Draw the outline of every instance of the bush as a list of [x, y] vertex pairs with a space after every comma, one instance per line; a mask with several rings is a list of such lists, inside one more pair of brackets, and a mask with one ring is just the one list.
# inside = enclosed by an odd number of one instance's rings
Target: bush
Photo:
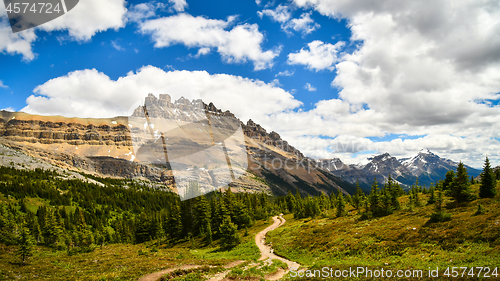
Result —
[[441, 222], [450, 221], [451, 219], [451, 214], [444, 212], [436, 212], [432, 214], [431, 213], [431, 217], [429, 221], [429, 222], [433, 223], [437, 222]]
[[360, 218], [360, 220], [367, 220], [373, 218], [373, 216], [372, 212], [368, 211], [364, 212], [363, 212]]
[[480, 215], [485, 213], [486, 211], [482, 206], [481, 204], [478, 204], [478, 207], [476, 213], [473, 215]]

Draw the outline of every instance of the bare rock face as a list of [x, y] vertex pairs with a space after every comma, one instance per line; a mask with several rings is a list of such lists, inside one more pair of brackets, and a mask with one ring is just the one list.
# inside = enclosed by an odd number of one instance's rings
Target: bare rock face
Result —
[[247, 136], [250, 138], [278, 148], [284, 151], [294, 155], [300, 159], [304, 159], [305, 157], [299, 150], [292, 146], [286, 141], [281, 139], [280, 135], [273, 131], [271, 133], [267, 133], [265, 129], [260, 125], [249, 119], [246, 125], [242, 123], [242, 127], [245, 134]]
[[85, 144], [92, 145], [96, 145], [111, 144], [119, 146], [127, 146], [132, 145], [128, 128], [124, 124], [110, 125], [104, 124], [98, 126], [91, 124], [57, 122], [37, 120], [12, 119], [8, 120], [1, 118], [2, 122], [0, 122], [0, 128], [1, 136], [9, 140], [48, 144], [55, 143], [66, 143], [74, 145], [81, 145]]

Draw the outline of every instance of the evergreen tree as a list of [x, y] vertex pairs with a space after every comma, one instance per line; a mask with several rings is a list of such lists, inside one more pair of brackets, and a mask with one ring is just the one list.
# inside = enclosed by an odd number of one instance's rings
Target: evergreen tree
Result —
[[447, 190], [451, 189], [451, 185], [455, 177], [455, 174], [453, 170], [450, 170], [446, 173], [445, 178], [445, 179], [442, 185], [442, 190]]
[[31, 212], [28, 212], [26, 218], [26, 223], [31, 235], [32, 233], [36, 243], [43, 243], [43, 237], [40, 225], [39, 226], [38, 220], [35, 214]]
[[214, 229], [216, 229], [218, 230], [220, 225], [221, 225], [225, 217], [230, 216], [230, 214], [227, 207], [226, 206], [225, 202], [222, 200], [217, 200], [216, 202], [215, 209], [216, 207], [215, 215], [212, 220], [213, 225]]
[[421, 207], [422, 205], [422, 203], [420, 199], [419, 192], [419, 188], [417, 187], [418, 188], [413, 188], [412, 190], [414, 203], [416, 207]]
[[231, 219], [234, 219], [234, 210], [233, 205], [235, 201], [235, 196], [233, 192], [232, 193], [231, 188], [228, 188], [225, 192], [223, 197], [223, 201], [231, 217]]
[[16, 244], [16, 238], [15, 234], [17, 230], [16, 228], [17, 228], [14, 215], [11, 211], [2, 204], [0, 204], [0, 243], [6, 244], [7, 245], [11, 245]]
[[138, 219], [137, 223], [136, 224], [135, 235], [135, 239], [136, 243], [141, 243], [152, 240], [154, 237], [153, 238], [152, 227], [152, 223], [151, 219], [146, 213], [142, 213]]
[[182, 220], [180, 211], [180, 207], [177, 201], [175, 201], [172, 205], [170, 212], [169, 212], [167, 220], [165, 224], [165, 233], [173, 240], [181, 238], [183, 226], [182, 225]]
[[430, 205], [435, 203], [436, 201], [435, 194], [435, 190], [434, 186], [431, 185], [430, 189], [429, 190], [429, 194], [430, 194], [427, 204]]
[[341, 217], [345, 215], [346, 213], [346, 205], [345, 203], [343, 194], [340, 191], [337, 196], [338, 200], [337, 209], [337, 214], [336, 212], [337, 217]]
[[493, 198], [496, 194], [496, 184], [495, 177], [491, 169], [490, 164], [488, 157], [486, 157], [485, 163], [484, 165], [483, 172], [481, 175], [481, 181], [480, 185], [479, 194], [480, 198]]
[[212, 229], [210, 224], [208, 224], [207, 227], [205, 234], [205, 239], [209, 245], [210, 244], [214, 241], [213, 240]]
[[296, 203], [295, 197], [292, 194], [290, 189], [286, 197], [287, 208], [290, 213], [293, 213], [295, 209]]
[[238, 232], [237, 231], [237, 226], [233, 223], [231, 222], [231, 218], [228, 216], [226, 216], [223, 221], [221, 225], [219, 226], [220, 240], [221, 246], [224, 248], [233, 248], [241, 243], [241, 238]]
[[302, 197], [301, 196], [298, 190], [298, 189], [296, 190], [295, 199], [296, 205], [294, 211], [294, 218], [300, 219], [305, 217], [305, 210]]
[[356, 191], [354, 195], [352, 197], [352, 202], [355, 209], [359, 209], [361, 205], [362, 201], [364, 197], [364, 194], [359, 185], [359, 181], [357, 181], [356, 184]]
[[57, 217], [53, 209], [47, 208], [46, 212], [45, 223], [45, 228], [43, 229], [45, 241], [46, 244], [53, 247], [57, 247], [60, 246], [63, 241], [63, 231], [61, 225], [59, 221], [57, 221]]
[[370, 208], [370, 212], [374, 215], [372, 216], [378, 216], [382, 215], [381, 209], [381, 203], [377, 180], [375, 179], [372, 185], [372, 187], [371, 191], [369, 195]]
[[246, 207], [242, 202], [238, 201], [234, 203], [234, 208], [235, 212], [234, 217], [234, 221], [240, 229], [251, 226], [251, 218]]
[[18, 243], [19, 248], [18, 249], [18, 254], [21, 259], [21, 263], [24, 265], [29, 257], [33, 255], [33, 248], [34, 240], [32, 236], [30, 235], [28, 227], [22, 226]]
[[211, 212], [210, 205], [205, 196], [204, 197], [203, 195], [196, 198], [196, 203], [194, 209], [193, 216], [194, 214], [194, 223], [195, 227], [194, 232], [196, 234], [205, 234], [209, 225], [211, 224]]
[[444, 212], [443, 213], [442, 206], [444, 201], [443, 197], [442, 192], [441, 190], [438, 190], [438, 194], [436, 202], [435, 209], [434, 213], [432, 213], [429, 222], [442, 222], [451, 220], [451, 214]]
[[401, 189], [399, 185], [393, 182], [392, 178], [389, 174], [388, 184], [389, 190], [389, 195], [391, 199], [391, 204], [392, 210], [399, 210], [401, 207], [398, 198], [400, 195], [400, 193]]
[[466, 168], [462, 162], [460, 162], [457, 168], [457, 173], [451, 184], [451, 195], [455, 200], [458, 203], [471, 201], [473, 199], [472, 192], [470, 189], [470, 184], [469, 179]]

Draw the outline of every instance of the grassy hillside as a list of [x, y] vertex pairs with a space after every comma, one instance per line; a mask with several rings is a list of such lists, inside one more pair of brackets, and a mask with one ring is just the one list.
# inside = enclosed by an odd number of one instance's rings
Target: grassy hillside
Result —
[[[135, 280], [144, 275], [172, 267], [189, 264], [208, 265], [192, 271], [191, 275], [203, 276], [225, 270], [222, 266], [234, 260], [242, 260], [255, 261], [261, 256], [254, 240], [255, 234], [268, 226], [273, 220], [264, 221], [256, 221], [254, 225], [248, 229], [248, 235], [245, 236], [245, 230], [239, 230], [243, 242], [238, 246], [230, 250], [221, 250], [217, 240], [208, 245], [200, 238], [182, 241], [174, 245], [152, 241], [135, 245], [129, 244], [111, 244], [96, 248], [93, 252], [74, 255], [70, 255], [65, 251], [58, 251], [42, 246], [36, 246], [34, 255], [25, 266], [20, 266], [16, 246], [7, 246], [0, 244], [0, 280]], [[205, 280], [202, 276], [195, 280]], [[236, 267], [235, 272], [239, 272]]]
[[[433, 268], [487, 266], [494, 268], [500, 266], [500, 197], [489, 199], [478, 199], [472, 202], [458, 206], [449, 198], [445, 197], [445, 211], [452, 215], [451, 221], [436, 223], [429, 223], [429, 219], [434, 210], [434, 204], [427, 205], [428, 195], [422, 195], [420, 201], [425, 206], [408, 208], [408, 195], [400, 198], [402, 208], [388, 216], [361, 221], [358, 211], [349, 206], [349, 213], [344, 217], [336, 218], [334, 210], [324, 212], [314, 219], [293, 219], [293, 214], [286, 215], [287, 225], [269, 233], [268, 238], [273, 244], [276, 253], [312, 269], [319, 269], [326, 266], [338, 269], [361, 266], [377, 269], [424, 269]], [[484, 214], [476, 214], [479, 203], [484, 209]], [[473, 190], [477, 193], [479, 185], [472, 185]], [[317, 280], [311, 277], [306, 280]]]

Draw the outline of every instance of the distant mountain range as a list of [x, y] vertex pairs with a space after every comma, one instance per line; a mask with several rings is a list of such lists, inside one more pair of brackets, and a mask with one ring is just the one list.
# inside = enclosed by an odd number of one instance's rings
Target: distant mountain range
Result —
[[[346, 165], [338, 158], [316, 160], [319, 166], [346, 181], [354, 184], [358, 181], [363, 190], [369, 191], [374, 180], [376, 178], [379, 183], [385, 183], [390, 175], [394, 179], [407, 188], [415, 183], [418, 177], [419, 184], [429, 187], [431, 183], [435, 183], [438, 180], [444, 179], [446, 172], [450, 170], [456, 170], [458, 163], [454, 161], [440, 157], [427, 149], [422, 149], [415, 157], [398, 159], [386, 153], [368, 159], [368, 164], [356, 164]], [[482, 171], [466, 165], [469, 175], [477, 177]]]

